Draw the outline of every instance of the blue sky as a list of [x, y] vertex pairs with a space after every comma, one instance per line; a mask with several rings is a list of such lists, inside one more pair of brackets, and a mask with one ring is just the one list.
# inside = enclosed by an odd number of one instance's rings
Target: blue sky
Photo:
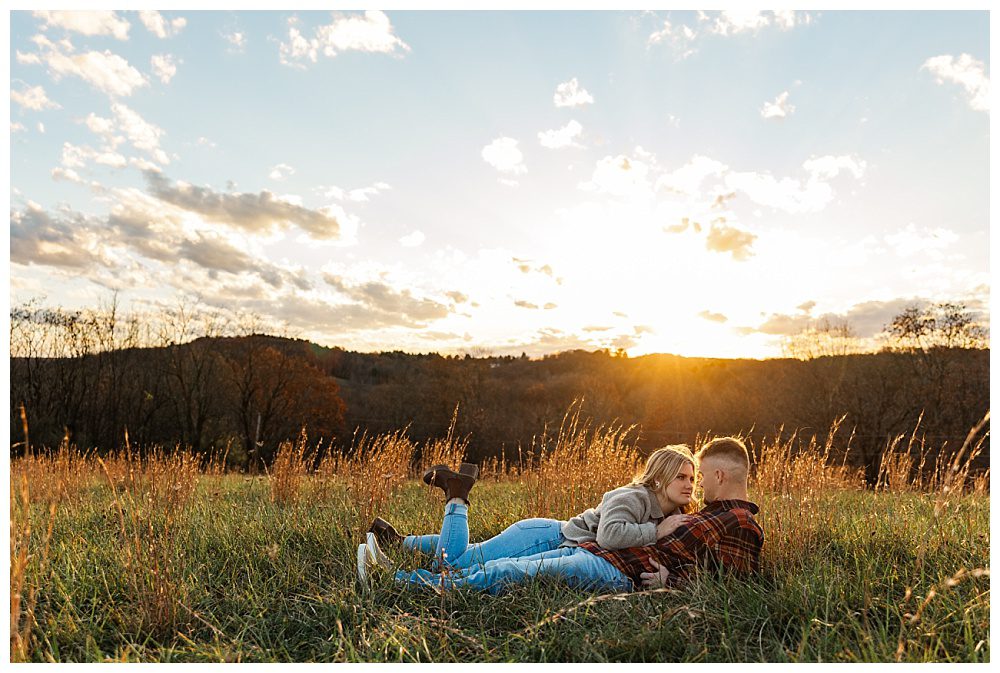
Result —
[[733, 357], [779, 356], [782, 338], [824, 320], [847, 320], [860, 337], [872, 337], [900, 310], [911, 303], [962, 301], [988, 319], [989, 20], [987, 12], [372, 12], [197, 12], [11, 13], [11, 302], [42, 296], [62, 306], [92, 306], [116, 289], [125, 304], [142, 311], [196, 299], [205, 307], [258, 314], [316, 342], [356, 349], [541, 354], [575, 347]]

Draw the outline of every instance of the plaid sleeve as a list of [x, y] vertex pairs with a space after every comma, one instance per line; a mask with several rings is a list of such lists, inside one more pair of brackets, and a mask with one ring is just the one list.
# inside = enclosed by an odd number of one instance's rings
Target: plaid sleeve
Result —
[[681, 526], [670, 535], [658, 541], [658, 547], [669, 546], [675, 552], [679, 546], [689, 553], [694, 553], [698, 548], [712, 547], [727, 533], [740, 525], [739, 517], [733, 511], [725, 510], [711, 515], [699, 516], [693, 516], [691, 522]]
[[627, 548], [613, 551], [600, 548], [595, 542], [583, 542], [579, 546], [606, 560], [630, 577], [638, 587], [641, 582], [641, 573], [657, 571], [652, 561], [669, 570], [675, 581], [684, 579], [694, 567], [704, 563], [741, 573], [759, 571], [759, 556], [763, 541], [763, 533], [750, 511], [740, 508], [729, 510], [719, 510], [694, 514], [689, 522], [670, 535], [660, 539], [655, 545]]
[[740, 509], [722, 511], [698, 518], [690, 523], [680, 527], [672, 534], [658, 541], [657, 548], [669, 555], [690, 564], [695, 564], [707, 558], [722, 566], [739, 571], [757, 569], [760, 544], [759, 528], [748, 511]]

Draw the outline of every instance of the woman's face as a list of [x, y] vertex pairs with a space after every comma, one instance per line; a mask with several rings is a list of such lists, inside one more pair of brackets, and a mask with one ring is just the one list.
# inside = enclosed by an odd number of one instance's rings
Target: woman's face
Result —
[[689, 463], [685, 462], [676, 476], [670, 483], [666, 485], [664, 492], [667, 500], [676, 508], [684, 506], [690, 503], [695, 485], [695, 472], [693, 466]]

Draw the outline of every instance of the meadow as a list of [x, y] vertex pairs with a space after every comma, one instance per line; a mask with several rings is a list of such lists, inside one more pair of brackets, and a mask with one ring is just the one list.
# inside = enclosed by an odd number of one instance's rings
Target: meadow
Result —
[[[307, 437], [285, 443], [265, 475], [233, 474], [188, 452], [130, 448], [100, 457], [66, 445], [11, 461], [11, 661], [110, 661], [229, 662], [239, 661], [436, 662], [692, 661], [697, 662], [984, 662], [989, 661], [989, 474], [972, 474], [969, 467], [985, 441], [983, 420], [962, 447], [932, 455], [918, 436], [899, 437], [885, 446], [877, 485], [864, 485], [861, 471], [834, 457], [850, 442], [833, 427], [826, 438], [775, 438], [752, 447], [755, 465], [750, 492], [766, 535], [760, 574], [748, 580], [703, 573], [678, 589], [599, 595], [542, 580], [494, 597], [469, 591], [403, 591], [384, 573], [375, 575], [370, 593], [359, 590], [354, 553], [373, 515], [383, 515], [404, 532], [435, 532], [440, 526], [442, 495], [416, 478], [427, 464], [460, 462], [468, 440], [452, 435], [417, 445], [402, 433], [357, 437], [350, 451], [316, 460]], [[471, 497], [471, 539], [488, 538], [522, 517], [568, 517], [598, 502], [603, 492], [630, 480], [642, 461], [631, 427], [596, 427], [569, 416], [557, 433], [541, 437], [517, 464], [486, 463]], [[427, 561], [398, 551], [393, 557], [405, 568]]]

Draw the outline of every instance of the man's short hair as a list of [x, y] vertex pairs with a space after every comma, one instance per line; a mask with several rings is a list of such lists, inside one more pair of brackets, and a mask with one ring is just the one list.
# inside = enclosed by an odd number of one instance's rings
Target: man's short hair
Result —
[[699, 450], [696, 456], [699, 462], [707, 458], [714, 457], [724, 458], [736, 468], [742, 470], [743, 474], [748, 474], [750, 462], [748, 452], [742, 441], [733, 437], [719, 437], [708, 442]]

